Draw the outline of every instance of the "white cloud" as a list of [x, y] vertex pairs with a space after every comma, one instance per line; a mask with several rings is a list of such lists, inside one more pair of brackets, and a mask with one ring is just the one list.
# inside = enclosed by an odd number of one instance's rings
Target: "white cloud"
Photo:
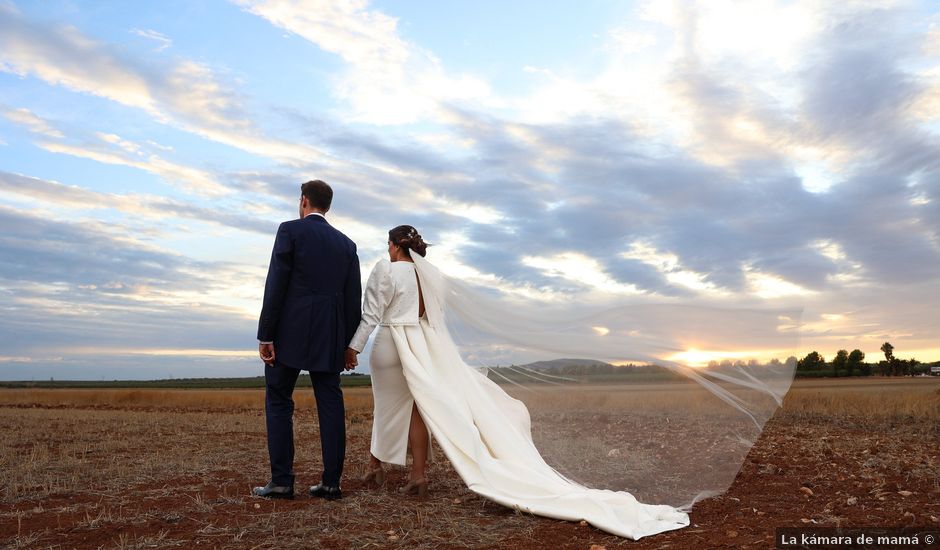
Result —
[[624, 284], [617, 281], [606, 273], [602, 265], [595, 259], [576, 252], [567, 252], [551, 256], [525, 256], [520, 260], [524, 265], [536, 268], [551, 277], [558, 277], [584, 286], [595, 291], [619, 295], [633, 295], [644, 294], [644, 292], [632, 284]]
[[122, 105], [143, 110], [156, 120], [253, 154], [264, 156], [294, 165], [305, 165], [312, 162], [331, 164], [329, 156], [311, 146], [266, 137], [247, 116], [240, 101], [228, 83], [222, 83], [207, 65], [186, 59], [169, 65], [155, 65], [127, 60], [106, 45], [86, 36], [72, 26], [47, 27], [28, 21], [13, 10], [0, 5], [0, 70], [24, 77], [33, 76], [54, 85], [108, 99]]
[[839, 243], [829, 240], [820, 240], [811, 244], [824, 256], [833, 260], [838, 261], [844, 260], [848, 257]]
[[101, 140], [118, 146], [130, 153], [141, 154], [140, 145], [123, 139], [119, 135], [100, 132], [96, 132], [95, 135]]
[[[83, 145], [75, 145], [58, 142], [38, 142], [38, 146], [47, 151], [90, 159], [102, 163], [129, 166], [149, 172], [158, 176], [170, 183], [177, 185], [188, 192], [206, 196], [220, 196], [227, 193], [227, 189], [210, 173], [166, 160], [155, 154], [146, 154], [141, 151], [139, 145], [122, 139], [111, 134], [103, 134], [102, 141], [118, 146], [108, 149], [89, 144]], [[118, 142], [111, 141], [117, 137]]]
[[678, 285], [694, 290], [713, 295], [727, 295], [727, 292], [718, 289], [716, 285], [706, 280], [707, 274], [699, 273], [681, 266], [678, 255], [671, 253], [661, 252], [654, 246], [644, 240], [638, 240], [631, 243], [629, 250], [620, 254], [621, 258], [638, 260], [659, 270], [669, 282]]
[[1, 114], [6, 118], [12, 122], [24, 126], [31, 132], [48, 137], [55, 138], [60, 138], [64, 137], [63, 133], [49, 124], [46, 120], [36, 115], [27, 108], [7, 109]]
[[315, 44], [325, 51], [336, 54], [347, 63], [347, 70], [333, 82], [336, 95], [350, 105], [352, 119], [373, 124], [401, 124], [436, 117], [439, 105], [446, 102], [487, 99], [490, 95], [489, 85], [479, 78], [465, 74], [450, 74], [435, 55], [403, 39], [398, 32], [398, 20], [370, 7], [365, 0], [338, 2], [328, 0], [234, 0], [248, 11]]
[[173, 42], [172, 40], [161, 33], [150, 29], [135, 29], [131, 29], [131, 33], [157, 42], [159, 44], [154, 49], [154, 51], [161, 52], [172, 46]]
[[249, 214], [227, 213], [152, 194], [138, 193], [104, 193], [81, 187], [0, 171], [0, 196], [7, 205], [22, 205], [35, 211], [40, 203], [49, 215], [67, 210], [84, 219], [93, 220], [102, 218], [101, 210], [106, 210], [116, 213], [124, 220], [132, 221], [143, 232], [149, 230], [152, 235], [155, 228], [165, 229], [174, 225], [182, 225], [180, 221], [189, 220], [256, 234], [263, 234], [267, 239], [276, 226], [275, 218], [256, 217]]
[[748, 287], [748, 292], [758, 297], [765, 299], [774, 299], [792, 296], [805, 296], [815, 294], [814, 291], [804, 288], [781, 277], [771, 273], [761, 272], [750, 267], [746, 267], [745, 271]]

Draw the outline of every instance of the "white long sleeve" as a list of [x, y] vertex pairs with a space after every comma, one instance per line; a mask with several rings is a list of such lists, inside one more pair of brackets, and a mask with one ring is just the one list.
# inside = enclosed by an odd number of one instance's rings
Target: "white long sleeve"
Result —
[[394, 289], [391, 274], [391, 262], [383, 259], [377, 263], [370, 274], [364, 293], [363, 309], [361, 321], [348, 347], [360, 352], [363, 350], [374, 328], [380, 323], [387, 308], [394, 294]]

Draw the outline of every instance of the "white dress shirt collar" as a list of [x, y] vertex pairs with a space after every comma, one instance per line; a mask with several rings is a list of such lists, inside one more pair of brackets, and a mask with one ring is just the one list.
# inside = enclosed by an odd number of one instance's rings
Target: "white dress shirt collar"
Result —
[[311, 212], [305, 216], [305, 218], [310, 216], [313, 215], [319, 216], [324, 218], [325, 220], [325, 216], [323, 213], [317, 212]]

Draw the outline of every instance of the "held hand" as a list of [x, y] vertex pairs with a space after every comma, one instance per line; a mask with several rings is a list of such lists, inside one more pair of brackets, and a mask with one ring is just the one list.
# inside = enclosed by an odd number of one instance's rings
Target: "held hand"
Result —
[[259, 354], [261, 358], [266, 365], [273, 366], [275, 359], [275, 354], [274, 345], [270, 343], [260, 343], [259, 346]]
[[347, 348], [345, 355], [345, 370], [353, 370], [358, 365], [358, 361], [357, 356], [359, 352], [351, 348]]

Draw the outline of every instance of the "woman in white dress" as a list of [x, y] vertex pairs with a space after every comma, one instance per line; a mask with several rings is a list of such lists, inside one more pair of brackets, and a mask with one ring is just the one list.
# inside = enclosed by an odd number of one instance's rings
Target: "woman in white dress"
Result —
[[390, 230], [388, 245], [389, 261], [381, 260], [372, 270], [365, 290], [362, 320], [349, 346], [356, 353], [361, 352], [375, 327], [379, 326], [371, 354], [372, 385], [374, 400], [373, 428], [371, 441], [369, 471], [360, 479], [364, 482], [374, 481], [381, 486], [386, 479], [382, 463], [405, 465], [408, 447], [412, 452], [412, 465], [409, 482], [399, 491], [426, 496], [428, 488], [426, 465], [430, 452], [430, 437], [404, 375], [402, 364], [389, 327], [394, 326], [417, 326], [425, 311], [411, 250], [423, 256], [426, 252], [427, 244], [412, 226], [400, 226]]
[[577, 521], [582, 519], [610, 533], [634, 539], [690, 525], [687, 513], [671, 506], [640, 503], [630, 492], [591, 489], [566, 478], [546, 463], [533, 442], [528, 409], [480, 372], [464, 363], [443, 321], [444, 303], [448, 290], [443, 276], [423, 258], [426, 246], [415, 228], [401, 225], [389, 232], [389, 261], [380, 261], [372, 271], [365, 292], [362, 323], [350, 344], [350, 354], [361, 351], [375, 326], [380, 326], [371, 360], [375, 409], [369, 479], [383, 480], [381, 462], [404, 464], [408, 441], [414, 460], [409, 483], [401, 491], [427, 493], [426, 469], [428, 428], [467, 486], [478, 494], [512, 508], [552, 518]]

